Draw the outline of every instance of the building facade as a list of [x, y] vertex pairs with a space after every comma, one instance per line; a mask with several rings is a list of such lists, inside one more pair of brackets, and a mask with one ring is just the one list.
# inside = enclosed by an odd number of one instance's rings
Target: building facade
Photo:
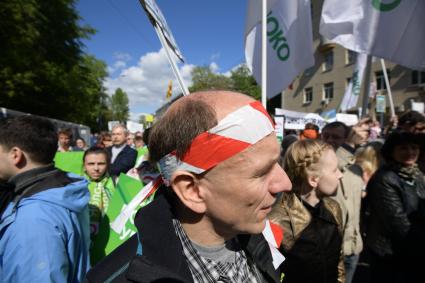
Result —
[[[322, 114], [328, 111], [335, 110], [338, 112], [345, 90], [351, 79], [356, 61], [356, 53], [348, 50], [339, 45], [328, 42], [322, 38], [319, 33], [319, 27], [323, 0], [314, 0], [312, 3], [312, 15], [315, 65], [301, 73], [286, 90], [282, 93], [281, 108], [289, 110], [304, 112], [310, 112]], [[412, 101], [417, 102], [425, 102], [425, 72], [415, 71], [393, 63], [386, 60], [385, 63], [389, 78], [396, 115], [411, 109]], [[374, 58], [372, 61], [370, 77], [371, 87], [369, 102], [370, 115], [374, 115], [375, 103], [374, 95], [379, 94], [385, 95], [386, 103], [386, 115], [389, 116], [389, 102], [380, 60]], [[362, 83], [359, 100], [356, 106], [346, 111], [349, 113], [358, 113], [363, 103], [364, 92], [364, 88]]]

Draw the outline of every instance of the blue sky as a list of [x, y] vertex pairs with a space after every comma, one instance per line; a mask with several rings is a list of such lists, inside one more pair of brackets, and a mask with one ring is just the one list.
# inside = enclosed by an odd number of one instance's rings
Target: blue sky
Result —
[[[82, 18], [82, 24], [87, 24], [96, 29], [97, 33], [89, 40], [84, 41], [87, 53], [92, 54], [107, 63], [110, 75], [105, 84], [109, 93], [113, 93], [118, 86], [122, 88], [129, 94], [131, 118], [136, 121], [140, 113], [152, 113], [165, 102], [165, 94], [169, 80], [173, 80], [173, 94], [181, 93], [155, 32], [138, 0], [80, 0], [76, 7]], [[156, 0], [165, 17], [177, 43], [185, 59], [185, 64], [178, 64], [183, 77], [188, 86], [191, 84], [190, 70], [195, 66], [208, 65], [216, 72], [225, 73], [245, 61], [244, 56], [244, 31], [246, 7], [247, 0], [221, 0], [207, 1], [185, 0]]]

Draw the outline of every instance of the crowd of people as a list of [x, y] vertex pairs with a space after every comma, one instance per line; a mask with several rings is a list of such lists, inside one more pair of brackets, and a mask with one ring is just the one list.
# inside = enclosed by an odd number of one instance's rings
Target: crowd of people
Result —
[[[351, 127], [339, 122], [332, 122], [322, 128], [310, 123], [299, 133], [286, 133], [280, 145], [275, 135], [273, 120], [260, 103], [242, 94], [224, 91], [205, 91], [191, 94], [176, 101], [154, 125], [143, 133], [130, 133], [121, 123], [89, 141], [73, 136], [69, 129], [58, 130], [47, 120], [32, 116], [24, 116], [0, 122], [0, 282], [325, 282], [353, 282], [359, 261], [365, 256], [370, 267], [370, 282], [422, 282], [421, 265], [425, 258], [425, 157], [424, 142], [425, 116], [413, 110], [390, 122], [381, 132], [375, 121], [366, 118]], [[146, 184], [160, 174], [161, 185], [151, 203], [141, 208], [133, 220], [138, 232], [107, 256], [94, 256], [100, 224], [107, 211], [121, 173], [134, 176]], [[83, 176], [67, 173], [55, 167], [54, 159], [56, 152], [82, 151]]]

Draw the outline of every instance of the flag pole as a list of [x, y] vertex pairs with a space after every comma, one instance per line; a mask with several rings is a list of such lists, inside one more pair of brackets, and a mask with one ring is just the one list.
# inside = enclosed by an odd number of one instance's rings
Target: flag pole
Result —
[[262, 75], [261, 79], [262, 85], [261, 83], [262, 94], [261, 99], [262, 97], [262, 104], [267, 110], [267, 0], [263, 0], [262, 3]]
[[168, 59], [174, 73], [177, 78], [179, 84], [182, 91], [183, 95], [189, 95], [189, 91], [186, 85], [185, 85], [180, 73], [175, 62], [172, 57], [169, 50], [169, 47], [164, 36], [162, 32], [156, 23], [154, 24], [153, 25], [155, 30], [163, 47], [164, 48]]
[[391, 117], [394, 117], [395, 115], [394, 103], [393, 102], [391, 88], [390, 86], [387, 72], [384, 59], [380, 59], [381, 64], [383, 73], [384, 75], [385, 82], [388, 94], [388, 97], [390, 105]]
[[367, 54], [367, 58], [365, 70], [363, 82], [364, 82], [363, 89], [363, 96], [362, 107], [361, 118], [365, 118], [367, 114], [369, 100], [370, 84], [371, 66], [372, 56]]

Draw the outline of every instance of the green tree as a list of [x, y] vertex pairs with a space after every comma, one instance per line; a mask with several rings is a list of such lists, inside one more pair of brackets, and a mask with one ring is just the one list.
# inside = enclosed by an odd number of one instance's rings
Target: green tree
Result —
[[233, 90], [249, 95], [258, 100], [261, 98], [261, 88], [257, 84], [254, 78], [251, 74], [249, 69], [244, 63], [237, 68], [231, 72], [230, 78], [232, 82], [232, 86]]
[[192, 70], [192, 86], [189, 88], [190, 92], [215, 89], [220, 90], [231, 90], [243, 93], [251, 96], [256, 99], [261, 99], [261, 90], [260, 88], [251, 74], [247, 66], [243, 64], [231, 72], [230, 78], [221, 74], [217, 74], [213, 72], [208, 66], [196, 67]]
[[0, 105], [8, 108], [54, 118], [95, 126], [103, 105], [105, 93], [102, 84], [107, 74], [105, 64], [91, 56], [84, 54], [81, 40], [87, 38], [95, 32], [92, 28], [80, 25], [80, 17], [75, 8], [76, 0], [15, 0], [15, 1], [0, 1], [0, 48], [1, 52], [0, 61]]
[[129, 116], [129, 100], [127, 94], [120, 88], [118, 88], [112, 96], [111, 101], [112, 119], [115, 120], [119, 121], [123, 123], [127, 121]]
[[189, 88], [190, 92], [200, 91], [205, 90], [210, 90], [214, 89], [219, 90], [227, 90], [231, 89], [232, 85], [231, 80], [227, 77], [223, 75], [214, 73], [208, 66], [196, 66], [192, 71], [192, 86]]

